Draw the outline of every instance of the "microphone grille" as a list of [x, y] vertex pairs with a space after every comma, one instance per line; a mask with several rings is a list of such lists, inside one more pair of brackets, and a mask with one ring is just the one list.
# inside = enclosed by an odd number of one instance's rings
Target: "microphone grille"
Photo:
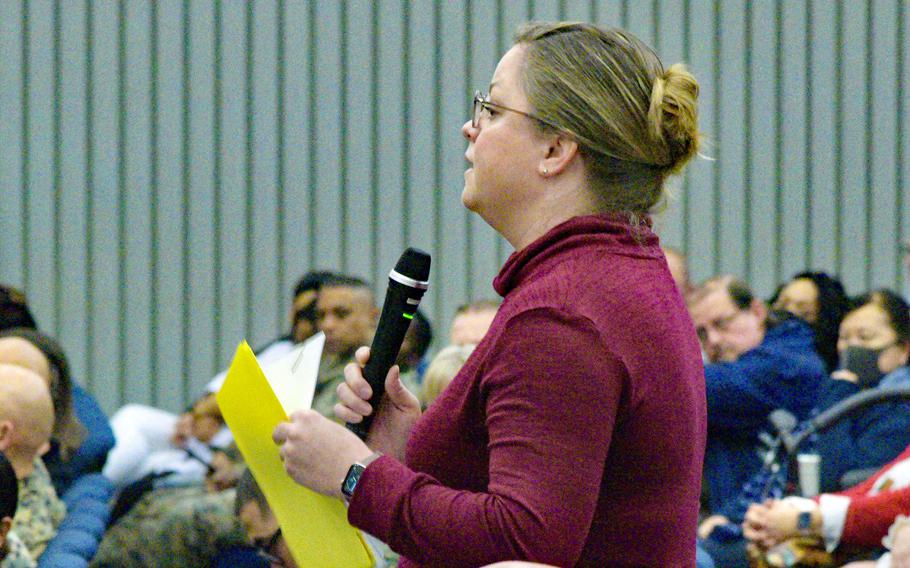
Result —
[[428, 281], [430, 269], [431, 259], [429, 254], [419, 249], [409, 247], [402, 254], [395, 266], [395, 271], [404, 276], [422, 282]]

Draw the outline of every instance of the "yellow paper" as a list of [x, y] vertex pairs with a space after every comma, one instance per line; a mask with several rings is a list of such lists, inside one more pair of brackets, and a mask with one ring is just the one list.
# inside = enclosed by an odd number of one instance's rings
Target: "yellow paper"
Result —
[[226, 423], [232, 432], [239, 449], [268, 501], [294, 558], [300, 567], [351, 568], [371, 568], [374, 564], [370, 550], [359, 531], [348, 523], [346, 507], [341, 501], [312, 491], [298, 484], [286, 473], [276, 445], [271, 438], [274, 427], [288, 418], [248, 344], [244, 341], [238, 348], [223, 385], [216, 397]]

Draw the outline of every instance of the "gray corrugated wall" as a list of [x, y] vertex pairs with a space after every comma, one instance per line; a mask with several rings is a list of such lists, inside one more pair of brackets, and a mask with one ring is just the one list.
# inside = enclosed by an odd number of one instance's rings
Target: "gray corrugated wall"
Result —
[[744, 276], [764, 295], [789, 274], [808, 267], [839, 273], [853, 293], [878, 285], [907, 289], [898, 243], [908, 231], [910, 6], [905, 0], [843, 1], [652, 0], [648, 1], [426, 1], [160, 0], [1, 0], [0, 10], [0, 280], [26, 289], [42, 326], [63, 340], [79, 377], [110, 412], [126, 401], [147, 402], [175, 410], [191, 400], [244, 336], [258, 345], [284, 330], [290, 287], [309, 268], [336, 268], [370, 278], [383, 293], [386, 273], [407, 244], [426, 248], [434, 255], [433, 281], [424, 305], [442, 335], [455, 307], [469, 298], [494, 295], [490, 284], [509, 247], [460, 205], [465, 143], [459, 134], [474, 89], [484, 87], [518, 23], [531, 19], [579, 19], [628, 28], [658, 49], [666, 64], [686, 60], [702, 83], [702, 129], [712, 138], [701, 161], [676, 183], [676, 198], [657, 224], [664, 241], [687, 251], [696, 280], [723, 271]]

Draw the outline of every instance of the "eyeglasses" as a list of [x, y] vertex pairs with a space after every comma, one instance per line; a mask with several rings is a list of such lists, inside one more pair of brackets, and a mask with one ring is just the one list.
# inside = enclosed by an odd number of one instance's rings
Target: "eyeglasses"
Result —
[[732, 323], [747, 310], [740, 310], [722, 317], [718, 317], [704, 325], [698, 326], [696, 330], [698, 338], [703, 342], [707, 340], [709, 332], [712, 330], [718, 333], [723, 333], [729, 330]]
[[285, 567], [286, 566], [283, 560], [274, 554], [274, 552], [279, 540], [282, 536], [282, 529], [279, 527], [274, 534], [267, 538], [266, 537], [254, 539], [252, 544], [255, 549], [258, 556], [273, 566]]
[[539, 122], [554, 129], [562, 131], [563, 129], [552, 123], [534, 114], [490, 102], [488, 93], [482, 93], [479, 90], [474, 93], [473, 103], [472, 124], [472, 128], [477, 129], [484, 114], [486, 111], [486, 118], [490, 118], [491, 114], [491, 109], [514, 112]]

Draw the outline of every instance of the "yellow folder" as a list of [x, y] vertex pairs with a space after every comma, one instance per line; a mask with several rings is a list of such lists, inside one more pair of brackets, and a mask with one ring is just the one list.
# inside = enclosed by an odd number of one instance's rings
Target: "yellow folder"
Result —
[[248, 466], [268, 501], [294, 558], [300, 567], [351, 568], [368, 568], [374, 565], [372, 554], [361, 533], [347, 522], [347, 509], [342, 501], [312, 491], [298, 484], [286, 473], [276, 445], [271, 438], [274, 427], [288, 418], [249, 345], [245, 341], [238, 347], [224, 383], [216, 396], [221, 412]]

